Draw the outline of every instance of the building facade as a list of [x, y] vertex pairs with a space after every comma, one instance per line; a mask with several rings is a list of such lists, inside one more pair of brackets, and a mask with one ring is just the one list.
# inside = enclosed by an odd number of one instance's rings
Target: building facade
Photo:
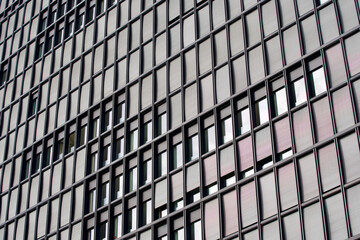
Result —
[[0, 9], [0, 239], [122, 239], [131, 240], [163, 239], [343, 239], [360, 237], [360, 152], [359, 148], [360, 104], [360, 0], [354, 0], [100, 0], [29, 0], [2, 0]]

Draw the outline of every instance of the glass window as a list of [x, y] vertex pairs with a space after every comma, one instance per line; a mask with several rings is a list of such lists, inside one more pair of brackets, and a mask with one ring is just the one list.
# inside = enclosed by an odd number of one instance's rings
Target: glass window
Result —
[[132, 231], [136, 230], [136, 207], [133, 208], [128, 210], [127, 232], [132, 232]]
[[190, 239], [195, 240], [200, 240], [202, 239], [201, 222], [199, 219], [198, 221], [191, 223], [190, 228]]
[[108, 230], [107, 225], [108, 225], [107, 222], [104, 222], [100, 224], [100, 239], [104, 240], [108, 239], [107, 238], [108, 233], [107, 228]]
[[199, 156], [198, 136], [199, 135], [193, 135], [195, 136], [191, 136], [188, 141], [188, 161], [191, 161], [197, 159]]
[[167, 117], [166, 113], [161, 114], [158, 118], [157, 135], [158, 136], [159, 136], [163, 134], [167, 131], [167, 126], [166, 122], [167, 124], [166, 115]]
[[306, 101], [306, 92], [304, 78], [301, 78], [292, 82], [290, 89], [291, 95], [291, 101], [292, 107], [293, 107], [297, 106]]
[[122, 234], [122, 215], [120, 214], [116, 216], [114, 216], [114, 238], [120, 238]]
[[104, 129], [102, 130], [106, 131], [110, 130], [110, 129], [112, 125], [112, 112], [111, 110], [106, 112], [105, 111], [104, 122]]
[[184, 240], [185, 238], [184, 232], [184, 228], [181, 228], [174, 231], [174, 240]]
[[231, 117], [221, 120], [221, 144], [223, 144], [233, 139], [233, 133], [232, 122], [232, 118]]
[[255, 115], [255, 126], [257, 126], [265, 123], [268, 122], [269, 118], [268, 112], [267, 99], [265, 98], [260, 100], [256, 102], [255, 103], [254, 113]]
[[206, 153], [215, 149], [216, 145], [215, 134], [215, 126], [210, 126], [204, 130], [204, 148], [203, 152]]
[[165, 151], [163, 152], [158, 154], [157, 157], [157, 164], [156, 173], [156, 177], [160, 177], [166, 174], [167, 172], [167, 152]]
[[123, 175], [119, 175], [114, 178], [114, 187], [115, 185], [114, 194], [114, 199], [116, 199], [122, 197], [123, 193]]
[[320, 68], [311, 72], [310, 77], [311, 81], [312, 95], [315, 96], [319, 95], [320, 94], [325, 91], [326, 91], [326, 82], [325, 78], [324, 71], [323, 67]]
[[128, 188], [129, 192], [131, 192], [135, 190], [136, 190], [137, 186], [137, 168], [135, 167], [131, 169], [130, 169], [128, 173]]
[[287, 104], [286, 93], [285, 88], [281, 88], [273, 93], [274, 105], [274, 115], [277, 116], [282, 114], [283, 113], [287, 112]]
[[87, 237], [87, 240], [94, 240], [95, 238], [95, 232], [94, 228], [91, 228], [87, 230], [87, 235], [86, 233]]
[[121, 158], [124, 154], [124, 139], [122, 136], [121, 138], [116, 140], [116, 157], [117, 159]]
[[182, 143], [176, 144], [178, 145], [173, 146], [172, 156], [172, 165], [173, 169], [175, 169], [182, 166], [183, 164], [183, 158], [182, 147]]
[[148, 161], [143, 162], [142, 169], [142, 176], [141, 174], [142, 181], [142, 185], [146, 184], [151, 182], [152, 178], [152, 164], [151, 160], [146, 160]]
[[142, 226], [149, 224], [150, 224], [152, 219], [151, 214], [152, 211], [151, 200], [149, 200], [145, 202], [142, 205], [142, 217], [141, 222]]
[[101, 189], [102, 193], [101, 191], [101, 206], [104, 206], [108, 204], [109, 202], [109, 182], [102, 184]]
[[103, 150], [102, 163], [102, 167], [105, 166], [109, 165], [111, 160], [111, 145], [108, 145], [104, 147]]
[[240, 135], [249, 131], [250, 129], [250, 117], [249, 108], [247, 107], [238, 112], [237, 116], [238, 124], [238, 135]]
[[89, 169], [90, 173], [95, 172], [98, 168], [98, 154], [96, 151], [94, 154], [93, 152], [90, 156], [90, 162], [89, 167], [90, 167]]
[[120, 103], [117, 107], [117, 117], [118, 123], [120, 123], [124, 122], [125, 118], [125, 102]]
[[150, 121], [146, 123], [144, 123], [143, 128], [143, 143], [147, 143], [147, 142], [151, 141], [152, 137], [152, 122]]
[[88, 202], [89, 200], [88, 211], [89, 213], [95, 211], [96, 205], [96, 189], [93, 189], [89, 191], [89, 195]]
[[138, 131], [137, 129], [130, 132], [130, 137], [129, 141], [130, 139], [129, 150], [130, 152], [138, 148]]
[[92, 138], [94, 138], [98, 137], [99, 133], [99, 118], [95, 118], [92, 122]]

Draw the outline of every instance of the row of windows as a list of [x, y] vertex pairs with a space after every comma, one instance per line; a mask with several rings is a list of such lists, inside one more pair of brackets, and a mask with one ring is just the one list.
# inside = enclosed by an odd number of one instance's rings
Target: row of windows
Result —
[[[67, 83], [64, 78], [60, 81], [58, 77], [42, 84], [38, 90], [16, 102], [11, 107], [2, 111], [1, 134], [14, 130], [18, 121], [5, 121], [10, 118], [19, 120], [17, 135], [23, 137], [27, 126], [28, 141], [24, 144], [30, 144], [34, 136], [39, 139], [47, 132], [51, 132], [55, 127], [54, 123], [57, 122], [57, 126], [61, 126], [66, 120], [74, 118], [78, 112], [84, 111], [90, 104], [90, 92], [93, 96], [92, 104], [100, 100], [100, 95], [107, 96], [112, 90], [112, 79], [108, 77], [105, 71], [103, 83], [101, 83], [102, 75], [89, 82], [85, 82], [79, 90], [73, 90], [69, 94]], [[294, 75], [289, 82], [287, 91], [290, 96], [289, 102], [291, 107], [299, 105], [306, 100], [306, 95], [310, 98], [322, 94], [328, 87], [335, 88], [345, 82], [346, 72], [343, 59], [338, 57], [341, 52], [341, 45], [337, 44], [325, 51], [327, 74], [324, 70], [320, 58], [313, 59], [307, 63], [308, 74], [305, 79], [301, 78], [302, 70], [295, 71], [289, 75]], [[199, 112], [203, 111], [212, 106], [214, 102], [220, 102], [230, 96], [230, 92], [236, 92], [237, 78], [236, 68], [233, 68], [232, 84], [227, 76], [229, 71], [227, 64], [216, 71], [214, 80], [211, 74], [203, 78], [196, 84], [187, 84], [184, 92], [185, 120], [189, 120]], [[159, 100], [165, 97], [167, 84], [165, 78], [161, 78], [165, 72], [165, 66], [156, 72], [154, 83], [151, 75], [142, 79], [141, 83], [136, 83], [128, 88], [127, 95], [129, 99], [127, 111], [129, 117], [137, 113], [139, 108], [144, 109], [151, 105], [152, 101]], [[175, 94], [170, 97], [171, 114], [166, 114], [166, 104], [161, 111], [160, 106], [155, 109], [156, 122], [154, 133], [152, 133], [152, 122], [147, 120], [140, 120], [146, 125], [145, 136], [138, 139], [145, 142], [156, 136], [161, 135], [167, 128], [172, 128], [182, 122], [181, 109], [178, 103], [182, 98], [179, 90], [175, 90]], [[284, 83], [280, 83], [270, 89], [275, 94], [270, 101], [271, 107], [271, 115], [276, 116], [288, 110], [286, 104], [280, 104], [286, 101]], [[268, 118], [268, 114], [266, 110], [267, 102], [257, 98], [254, 102], [254, 111], [259, 113], [252, 118], [256, 126], [266, 122]], [[348, 53], [350, 73], [354, 75], [359, 71], [359, 65], [351, 60], [356, 54], [356, 48], [351, 48], [360, 35], [356, 34], [349, 38], [345, 42], [349, 48], [355, 50]], [[18, 153], [22, 148], [23, 141], [15, 142], [16, 131], [9, 134], [8, 143], [10, 157], [15, 146]], [[8, 84], [6, 90], [12, 92], [18, 85]], [[356, 107], [358, 97], [355, 82], [354, 87]], [[35, 135], [29, 130], [38, 125]], [[208, 89], [216, 89], [215, 97]], [[27, 125], [22, 124], [27, 118], [31, 118]], [[0, 142], [3, 146], [7, 142], [4, 137]], [[45, 125], [45, 116], [48, 122], [47, 128], [40, 127]], [[115, 107], [124, 109], [125, 105], [120, 104]], [[58, 95], [63, 97], [55, 104], [56, 99]], [[250, 116], [244, 112], [245, 121]], [[117, 109], [117, 115], [125, 115]], [[138, 137], [139, 132], [133, 132], [135, 137]], [[233, 65], [237, 63], [239, 59], [235, 59]], [[9, 99], [6, 93], [5, 102]], [[200, 89], [200, 98], [197, 97], [198, 93]], [[69, 71], [64, 71], [65, 77]], [[155, 93], [147, 89], [154, 89]], [[141, 143], [137, 139], [137, 141], [137, 146]], [[38, 113], [36, 118], [31, 117]], [[79, 100], [80, 106], [76, 106]], [[24, 106], [28, 105], [28, 111]], [[51, 105], [44, 111], [47, 105]], [[61, 88], [60, 92], [55, 89]], [[224, 82], [224, 78], [229, 80]], [[54, 110], [57, 109], [58, 115]], [[232, 85], [233, 90], [230, 91]]]
[[[297, 197], [297, 193], [295, 171], [293, 162], [278, 168], [276, 178], [272, 171], [257, 177], [257, 181], [253, 180], [241, 185], [229, 189], [206, 199], [198, 210], [196, 202], [189, 208], [171, 216], [169, 229], [164, 221], [158, 220], [152, 231], [146, 227], [158, 213], [153, 208], [153, 201], [149, 197], [148, 190], [141, 192], [140, 204], [136, 206], [136, 198], [133, 197], [124, 202], [117, 202], [108, 207], [103, 208], [95, 214], [86, 215], [83, 222], [79, 222], [82, 212], [83, 203], [74, 199], [83, 199], [83, 185], [79, 186], [39, 206], [28, 214], [20, 216], [16, 221], [12, 221], [0, 229], [0, 234], [3, 238], [6, 228], [7, 239], [20, 238], [27, 236], [39, 239], [47, 235], [52, 239], [56, 237], [56, 233], [68, 239], [79, 239], [82, 235], [84, 239], [116, 239], [126, 235], [126, 239], [168, 239], [185, 239], [185, 235], [189, 239], [217, 239], [223, 237], [227, 239], [238, 239], [238, 231], [246, 239], [258, 239], [260, 234], [265, 239], [280, 238], [280, 234], [287, 239], [299, 238], [303, 228], [306, 239], [324, 239], [324, 235], [332, 239], [342, 239], [360, 233], [357, 200], [360, 195], [360, 184], [346, 187], [343, 194], [338, 187], [331, 195], [319, 195], [317, 185], [312, 184], [316, 181], [315, 164], [313, 154], [296, 160], [298, 167], [301, 198]], [[96, 190], [92, 190], [86, 193], [87, 204], [91, 209], [96, 201]], [[99, 203], [107, 205], [106, 199], [107, 193], [105, 189], [108, 184], [103, 184]], [[303, 198], [310, 199], [298, 209], [296, 205], [298, 200]], [[136, 235], [132, 235], [140, 226], [142, 231], [137, 231]], [[2, 201], [2, 207], [6, 207], [3, 196]], [[284, 213], [278, 215], [278, 210]], [[349, 225], [350, 232], [346, 232]], [[279, 183], [276, 188], [275, 181]], [[70, 212], [68, 206], [72, 206]], [[324, 150], [325, 155], [329, 154]]]
[[[153, 11], [149, 11], [143, 18], [131, 23], [128, 27], [119, 32], [118, 39], [121, 43], [118, 48], [119, 59], [129, 50], [135, 51], [129, 57], [130, 65], [138, 64], [140, 50], [135, 50], [139, 44], [141, 34], [144, 42], [141, 51], [143, 65], [140, 71], [133, 67], [135, 73], [129, 73], [130, 81], [132, 76], [138, 76], [140, 72], [145, 72], [154, 65], [164, 59], [166, 42], [165, 32], [159, 35], [152, 42], [153, 30]], [[273, 19], [264, 19], [263, 23], [267, 25], [260, 28], [259, 20], [253, 21], [259, 18], [256, 10], [245, 15], [244, 27], [242, 27], [242, 18], [230, 25], [228, 34], [231, 38], [230, 49], [231, 56], [243, 50], [245, 41], [247, 46], [256, 46], [260, 40], [260, 29], [269, 32], [264, 35], [270, 34], [270, 39], [265, 42], [269, 63], [267, 67], [270, 74], [282, 66], [281, 62], [279, 37], [272, 34], [277, 28], [275, 14], [269, 14], [268, 17]], [[304, 55], [319, 46], [319, 39], [324, 42], [328, 42], [339, 35], [339, 31], [328, 32], [327, 21], [323, 24], [321, 19], [335, 19], [334, 5], [328, 5], [319, 12], [320, 16], [319, 23], [321, 27], [321, 38], [318, 37], [315, 14], [301, 21], [300, 25], [303, 41]], [[69, 36], [73, 33], [73, 29], [83, 25], [83, 20], [75, 27], [74, 18], [70, 16], [66, 23], [67, 31], [64, 30], [64, 22], [57, 24], [58, 26], [49, 30], [44, 36], [40, 36], [34, 54], [35, 42], [30, 45], [28, 60], [35, 54], [37, 59], [45, 51], [51, 50], [53, 43], [60, 43], [64, 36]], [[195, 41], [195, 32], [194, 14], [185, 17], [182, 24], [178, 23], [170, 28], [168, 39], [169, 44], [168, 57], [180, 51], [180, 43], [184, 48]], [[111, 9], [104, 28], [105, 16], [98, 20], [96, 33], [94, 30], [94, 24], [88, 26], [84, 34], [85, 42], [85, 50], [92, 46], [95, 32], [97, 41], [103, 37], [105, 28], [111, 34], [115, 29], [116, 9]], [[298, 40], [296, 26], [286, 28], [282, 34], [286, 63], [290, 63], [300, 55], [299, 44], [295, 44]], [[355, 26], [358, 22], [354, 3], [349, 3], [340, 8], [340, 12], [350, 9], [352, 14], [342, 14], [344, 25], [344, 32]], [[224, 29], [215, 35], [214, 42], [216, 54], [215, 65], [221, 63], [227, 55], [226, 45], [215, 43], [227, 38]], [[199, 29], [205, 29], [203, 33], [199, 32], [199, 38], [210, 31], [210, 24], [206, 17], [209, 13], [209, 6], [200, 8], [196, 22], [200, 24], [205, 21], [204, 26], [200, 26]], [[75, 35], [76, 44], [74, 57], [80, 56], [83, 34], [82, 32]], [[261, 48], [255, 47], [249, 54], [249, 58], [258, 58], [261, 54]], [[67, 41], [64, 48], [70, 51], [65, 54], [67, 60], [71, 60], [71, 46], [73, 41]], [[272, 9], [271, 13], [275, 13], [275, 1], [264, 4], [261, 9]], [[52, 59], [48, 56], [45, 60], [44, 67], [48, 73], [44, 77], [48, 77]], [[10, 80], [14, 74], [16, 55], [8, 61], [11, 65]], [[19, 55], [20, 65], [24, 61], [26, 49], [23, 49]], [[255, 82], [264, 74], [255, 70], [253, 82]], [[155, 45], [155, 64], [152, 61], [152, 50]], [[102, 46], [97, 48], [98, 56], [102, 56]], [[54, 52], [55, 58], [60, 58], [59, 49]], [[114, 37], [106, 42], [111, 45], [116, 41]], [[156, 8], [166, 10], [164, 2]], [[246, 38], [243, 39], [242, 28], [246, 30]], [[165, 29], [165, 25], [160, 29], [156, 30], [157, 34]], [[58, 70], [59, 62], [54, 67], [54, 72]], [[142, 31], [140, 31], [140, 20], [142, 20]], [[206, 16], [204, 21], [200, 19], [202, 15]], [[80, 15], [80, 19], [83, 19], [84, 11]], [[183, 30], [180, 35], [180, 25]], [[10, 41], [6, 46], [12, 46]], [[114, 49], [113, 45], [107, 48]], [[205, 15], [200, 13], [205, 10]], [[12, 48], [6, 47], [7, 51]], [[3, 63], [2, 69], [6, 68]], [[64, 61], [64, 66], [68, 63]], [[257, 68], [251, 67], [251, 70]]]

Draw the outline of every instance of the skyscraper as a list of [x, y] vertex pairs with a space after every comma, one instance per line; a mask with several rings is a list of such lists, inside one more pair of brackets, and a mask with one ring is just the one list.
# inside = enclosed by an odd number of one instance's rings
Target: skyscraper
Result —
[[113, 0], [28, 0], [2, 0], [0, 9], [0, 239], [89, 239], [162, 239], [343, 239], [360, 237], [360, 152], [359, 148], [360, 120], [360, 0], [354, 0]]

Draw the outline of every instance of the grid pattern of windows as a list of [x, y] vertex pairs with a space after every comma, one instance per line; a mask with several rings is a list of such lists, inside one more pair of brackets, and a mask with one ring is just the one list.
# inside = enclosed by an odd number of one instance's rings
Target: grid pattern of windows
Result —
[[266, 1], [246, 0], [63, 0], [59, 1], [27, 0], [0, 2], [0, 239], [76, 239], [266, 239], [270, 238], [343, 239], [360, 234], [360, 218], [358, 202], [360, 195], [360, 34], [359, 30], [360, 0], [270, 0]]

